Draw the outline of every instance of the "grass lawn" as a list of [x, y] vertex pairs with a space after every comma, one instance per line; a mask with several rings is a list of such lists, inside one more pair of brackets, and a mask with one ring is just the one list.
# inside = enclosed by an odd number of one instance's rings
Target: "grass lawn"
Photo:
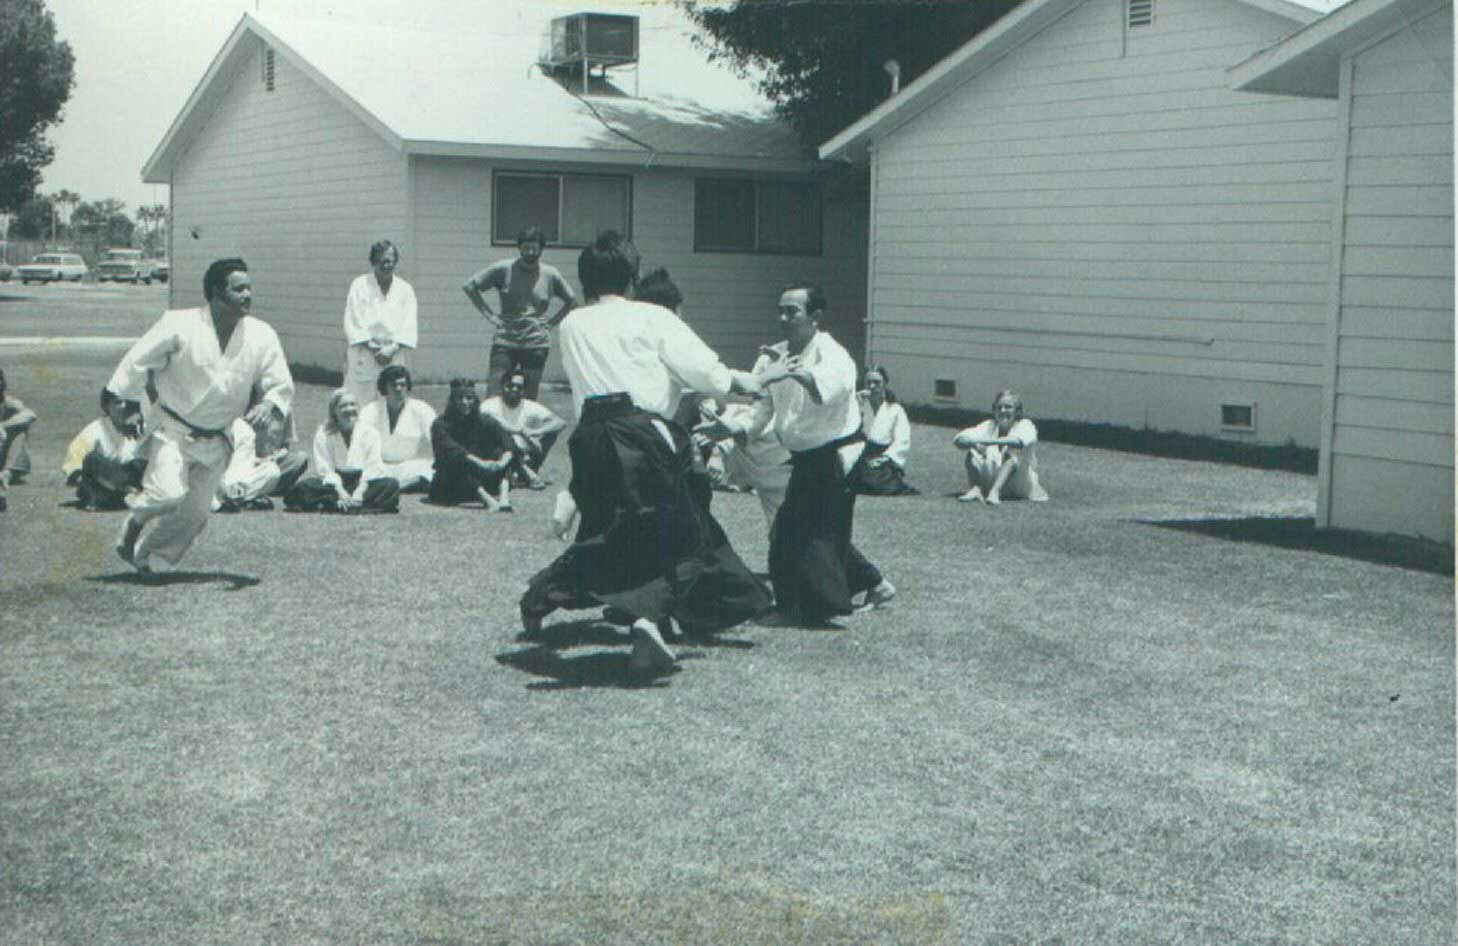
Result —
[[[214, 517], [180, 572], [140, 583], [110, 553], [120, 516], [75, 511], [55, 469], [67, 439], [89, 419], [118, 347], [0, 347], [11, 389], [43, 416], [30, 445], [38, 471], [0, 520], [0, 942], [22, 944], [492, 943], [1441, 944], [1455, 941], [1454, 608], [1451, 551], [1398, 541], [1320, 536], [1311, 529], [1312, 477], [1045, 443], [1042, 461], [1050, 504], [958, 505], [959, 465], [947, 429], [916, 425], [910, 477], [924, 496], [859, 502], [857, 542], [902, 590], [893, 607], [817, 631], [747, 626], [681, 650], [681, 672], [640, 686], [626, 672], [626, 637], [588, 612], [555, 615], [535, 641], [521, 638], [515, 603], [525, 580], [561, 548], [547, 528], [553, 493], [520, 493], [515, 515], [432, 508], [406, 496], [401, 516], [352, 519], [267, 512]], [[713, 508], [747, 563], [762, 569], [768, 542], [755, 498], [717, 493]], [[322, 416], [326, 389], [302, 387], [299, 430], [306, 438]], [[558, 448], [547, 473], [566, 482], [566, 448]], [[443, 388], [417, 391], [439, 406]]]

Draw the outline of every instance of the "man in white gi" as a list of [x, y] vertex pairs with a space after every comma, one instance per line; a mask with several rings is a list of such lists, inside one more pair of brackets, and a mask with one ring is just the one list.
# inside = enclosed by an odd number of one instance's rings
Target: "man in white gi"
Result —
[[784, 500], [771, 527], [769, 566], [778, 611], [784, 619], [813, 626], [854, 610], [853, 597], [865, 591], [865, 607], [884, 605], [897, 591], [851, 543], [855, 498], [850, 479], [865, 447], [855, 392], [857, 372], [854, 360], [834, 338], [820, 328], [827, 304], [821, 287], [801, 284], [789, 287], [779, 296], [778, 311], [784, 341], [764, 348], [755, 373], [770, 395], [756, 404], [755, 418], [739, 429], [753, 432], [769, 423], [791, 455], [792, 470]]
[[[139, 572], [148, 573], [154, 556], [176, 565], [205, 526], [218, 485], [232, 453], [228, 427], [240, 416], [256, 426], [272, 415], [282, 418], [289, 413], [295, 387], [276, 333], [266, 322], [251, 316], [252, 283], [243, 259], [218, 259], [208, 267], [203, 280], [205, 307], [167, 311], [126, 353], [106, 388], [119, 397], [139, 400], [148, 393], [149, 377], [156, 394], [156, 426], [147, 442], [148, 464], [140, 492], [132, 497], [116, 552]], [[250, 395], [256, 387], [261, 399], [249, 409]], [[154, 527], [142, 538], [144, 528], [155, 521]]]
[[438, 415], [429, 404], [412, 396], [413, 380], [408, 369], [400, 365], [391, 365], [382, 370], [377, 380], [378, 399], [360, 408], [357, 424], [374, 430], [380, 439], [384, 466], [381, 476], [396, 480], [400, 492], [423, 492], [429, 490], [434, 474], [434, 451], [431, 439], [431, 427]]
[[377, 395], [376, 382], [381, 369], [392, 364], [410, 365], [410, 355], [418, 346], [417, 300], [412, 285], [395, 275], [400, 253], [390, 240], [379, 240], [370, 247], [369, 258], [373, 271], [359, 276], [352, 282], [347, 296], [343, 324], [347, 345], [344, 383], [362, 406], [375, 399]]
[[563, 362], [580, 422], [568, 441], [573, 471], [569, 490], [582, 516], [574, 545], [533, 579], [520, 604], [527, 633], [539, 632], [543, 618], [559, 607], [583, 608], [605, 603], [631, 623], [633, 670], [668, 670], [676, 659], [662, 637], [673, 619], [690, 631], [708, 632], [731, 626], [762, 613], [769, 605], [768, 594], [736, 554], [713, 516], [693, 499], [686, 478], [692, 446], [686, 430], [668, 419], [686, 389], [721, 397], [730, 392], [757, 393], [760, 385], [746, 372], [731, 372], [686, 323], [666, 308], [628, 299], [640, 259], [631, 243], [609, 230], [580, 254], [579, 274], [588, 303], [565, 319], [561, 332]]
[[246, 510], [269, 510], [274, 508], [271, 496], [283, 497], [301, 478], [308, 464], [308, 455], [295, 448], [292, 417], [284, 419], [271, 415], [257, 428], [240, 418], [231, 425], [230, 431], [233, 448], [233, 456], [224, 473], [213, 507], [214, 511], [235, 512]]

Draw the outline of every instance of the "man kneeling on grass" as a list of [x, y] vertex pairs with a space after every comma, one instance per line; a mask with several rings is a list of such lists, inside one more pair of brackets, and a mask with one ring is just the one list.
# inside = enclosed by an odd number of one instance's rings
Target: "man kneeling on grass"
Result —
[[456, 378], [450, 382], [449, 399], [444, 413], [432, 423], [430, 433], [435, 459], [435, 473], [430, 487], [429, 500], [433, 503], [449, 505], [479, 500], [486, 510], [512, 512], [509, 472], [515, 460], [510, 433], [494, 417], [481, 411], [474, 384], [470, 379]]
[[213, 507], [215, 511], [234, 512], [246, 510], [266, 510], [274, 508], [271, 496], [284, 497], [301, 478], [308, 464], [308, 457], [303, 451], [292, 448], [294, 439], [292, 415], [286, 419], [272, 415], [252, 425], [241, 418], [235, 420], [231, 428], [233, 447], [232, 459], [225, 471]]
[[80, 508], [88, 510], [118, 510], [126, 508], [125, 500], [128, 494], [140, 488], [146, 465], [145, 457], [141, 455], [143, 427], [140, 402], [121, 398], [103, 388], [100, 396], [101, 416], [89, 423], [70, 443], [61, 467], [67, 485], [75, 488]]

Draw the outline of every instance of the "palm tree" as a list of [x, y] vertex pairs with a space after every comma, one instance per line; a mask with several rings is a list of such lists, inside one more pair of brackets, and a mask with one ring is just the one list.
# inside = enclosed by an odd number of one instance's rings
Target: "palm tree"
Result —
[[143, 224], [150, 250], [155, 253], [158, 248], [158, 236], [167, 217], [167, 208], [161, 203], [157, 204], [140, 206], [137, 211], [137, 219]]
[[80, 195], [67, 189], [61, 189], [49, 197], [52, 211], [51, 241], [54, 245], [56, 238], [57, 211], [59, 207], [64, 206], [69, 208], [66, 213], [66, 219], [69, 224], [71, 213], [81, 200]]

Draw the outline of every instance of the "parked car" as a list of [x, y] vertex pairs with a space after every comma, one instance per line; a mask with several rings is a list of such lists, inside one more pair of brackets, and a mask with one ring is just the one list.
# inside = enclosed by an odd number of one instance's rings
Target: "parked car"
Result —
[[89, 270], [84, 260], [79, 254], [69, 253], [43, 253], [35, 256], [31, 263], [19, 266], [16, 271], [23, 284], [34, 282], [44, 283], [67, 280], [79, 282], [88, 275]]
[[14, 276], [14, 268], [7, 263], [0, 261], [0, 282], [8, 282]]
[[114, 281], [149, 285], [152, 279], [152, 271], [149, 263], [144, 257], [143, 251], [138, 249], [115, 248], [107, 251], [105, 257], [97, 264], [96, 271], [98, 282]]
[[158, 281], [163, 283], [167, 283], [170, 277], [170, 261], [164, 258], [159, 258], [151, 261], [153, 277]]

